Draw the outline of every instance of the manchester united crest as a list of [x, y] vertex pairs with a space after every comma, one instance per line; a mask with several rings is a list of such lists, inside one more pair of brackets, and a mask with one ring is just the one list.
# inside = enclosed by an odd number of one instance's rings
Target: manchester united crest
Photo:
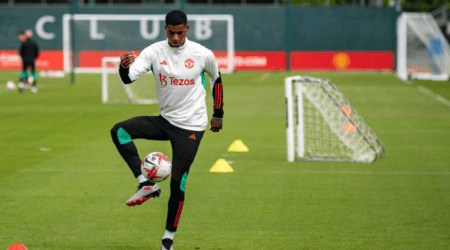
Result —
[[194, 65], [194, 61], [191, 59], [187, 59], [185, 62], [185, 67], [189, 69], [191, 69]]

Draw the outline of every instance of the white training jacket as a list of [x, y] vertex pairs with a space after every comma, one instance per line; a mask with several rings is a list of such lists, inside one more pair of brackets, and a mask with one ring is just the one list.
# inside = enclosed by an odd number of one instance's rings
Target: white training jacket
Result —
[[208, 122], [207, 109], [205, 101], [206, 91], [206, 86], [204, 72], [206, 72], [210, 78], [210, 85], [212, 91], [216, 79], [220, 76], [217, 62], [212, 51], [197, 43], [186, 39], [184, 44], [179, 47], [173, 47], [169, 46], [168, 40], [157, 42], [144, 49], [136, 59], [134, 63], [130, 66], [128, 75], [131, 81], [135, 81], [142, 75], [150, 70], [153, 72], [157, 91], [157, 97], [160, 111], [162, 116], [172, 124], [180, 128], [195, 131], [205, 131]]

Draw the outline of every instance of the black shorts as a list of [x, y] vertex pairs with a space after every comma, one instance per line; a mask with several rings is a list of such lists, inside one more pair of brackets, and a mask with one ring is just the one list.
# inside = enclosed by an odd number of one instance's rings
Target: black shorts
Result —
[[35, 70], [35, 63], [34, 61], [28, 62], [29, 61], [24, 61], [23, 63], [23, 67], [22, 71], [24, 71], [28, 70], [28, 67], [30, 67], [32, 72], [36, 71]]
[[171, 179], [178, 182], [182, 180], [183, 175], [187, 175], [196, 155], [199, 145], [205, 131], [193, 131], [180, 128], [175, 126], [170, 123], [160, 115], [161, 116], [141, 116], [132, 118], [116, 124], [123, 129], [130, 135], [131, 139], [144, 139], [153, 140], [170, 141], [172, 148], [172, 175]]

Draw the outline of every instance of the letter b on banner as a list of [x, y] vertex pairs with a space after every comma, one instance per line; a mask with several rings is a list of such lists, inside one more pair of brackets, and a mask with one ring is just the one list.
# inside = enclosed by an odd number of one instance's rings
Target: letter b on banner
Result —
[[195, 21], [195, 38], [198, 40], [206, 40], [211, 38], [212, 34], [211, 24], [211, 20], [207, 19], [200, 19]]

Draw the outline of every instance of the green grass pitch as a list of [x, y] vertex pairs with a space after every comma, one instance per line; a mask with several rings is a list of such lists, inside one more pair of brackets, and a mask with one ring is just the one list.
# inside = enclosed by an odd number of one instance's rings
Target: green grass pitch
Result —
[[[375, 73], [302, 73], [309, 76], [330, 78], [385, 145], [385, 157], [372, 164], [303, 162], [287, 163], [286, 156], [284, 78], [295, 73], [242, 72], [223, 76], [224, 85], [225, 115], [223, 130], [218, 134], [207, 130], [187, 180], [185, 205], [174, 243], [175, 250], [370, 249], [450, 249], [450, 108], [419, 89], [421, 85], [450, 100], [449, 82], [401, 82], [393, 74]], [[4, 86], [9, 79], [17, 82], [19, 72], [0, 72], [0, 249], [6, 249], [15, 242], [23, 243], [29, 250], [92, 249], [158, 249], [164, 231], [169, 195], [169, 181], [161, 183], [162, 196], [137, 207], [127, 207], [125, 202], [136, 190], [137, 182], [112, 143], [109, 131], [115, 123], [139, 115], [158, 115], [158, 106], [138, 105], [102, 105], [101, 100], [101, 76], [97, 74], [81, 74], [76, 76], [76, 84], [70, 84], [70, 75], [63, 78], [38, 78], [39, 93], [9, 91]], [[135, 140], [141, 156], [152, 151], [162, 151], [172, 157], [169, 142]], [[209, 169], [220, 157], [232, 162], [233, 173], [210, 173]], [[241, 139], [250, 149], [245, 153], [231, 153], [226, 150], [235, 139]], [[212, 99], [208, 88], [207, 102], [211, 116]]]

